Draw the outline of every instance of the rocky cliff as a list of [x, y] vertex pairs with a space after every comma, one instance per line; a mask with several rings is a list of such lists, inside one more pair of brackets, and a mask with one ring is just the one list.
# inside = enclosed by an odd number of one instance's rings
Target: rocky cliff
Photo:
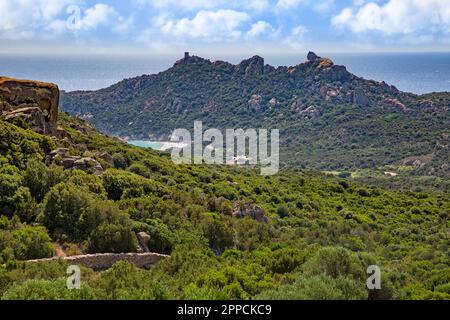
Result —
[[21, 80], [4, 77], [0, 77], [0, 114], [8, 121], [12, 122], [17, 121], [21, 121], [27, 123], [29, 128], [37, 132], [47, 134], [51, 134], [56, 133], [58, 116], [59, 96], [59, 90], [57, 85], [49, 83], [27, 80]]

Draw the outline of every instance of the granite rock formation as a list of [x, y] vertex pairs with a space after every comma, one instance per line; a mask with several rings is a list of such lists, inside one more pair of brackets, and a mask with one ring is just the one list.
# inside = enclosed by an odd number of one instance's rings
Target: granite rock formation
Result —
[[34, 131], [45, 134], [52, 134], [56, 133], [57, 129], [59, 98], [59, 88], [54, 84], [28, 80], [21, 80], [4, 77], [0, 77], [0, 114], [8, 121], [24, 121]]

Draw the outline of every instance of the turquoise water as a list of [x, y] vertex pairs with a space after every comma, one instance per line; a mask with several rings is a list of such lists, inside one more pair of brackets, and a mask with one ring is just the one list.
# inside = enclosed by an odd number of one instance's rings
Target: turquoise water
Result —
[[[16, 55], [0, 54], [0, 75], [20, 78], [54, 82], [63, 90], [69, 91], [80, 90], [94, 90], [106, 87], [127, 78], [163, 71], [172, 66], [177, 57], [176, 55], [141, 55], [137, 56], [83, 55]], [[426, 93], [436, 91], [450, 91], [450, 53], [364, 54], [330, 54], [318, 52], [319, 55], [331, 57], [337, 64], [346, 65], [351, 72], [366, 79], [383, 80], [398, 87], [400, 90], [417, 93]], [[273, 56], [269, 55], [264, 56], [266, 63], [276, 66], [284, 65], [288, 66], [298, 64], [306, 60], [306, 53], [300, 52], [294, 55]], [[248, 57], [235, 55], [231, 56], [217, 56], [207, 57], [212, 60], [221, 59], [236, 63]]]
[[164, 143], [162, 142], [149, 141], [137, 140], [131, 140], [127, 142], [132, 145], [144, 148], [148, 148], [156, 150], [161, 150], [163, 147]]

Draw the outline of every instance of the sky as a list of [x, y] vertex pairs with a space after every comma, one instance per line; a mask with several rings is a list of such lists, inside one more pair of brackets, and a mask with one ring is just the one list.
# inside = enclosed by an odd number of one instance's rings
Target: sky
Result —
[[0, 0], [0, 52], [15, 53], [161, 53], [189, 51], [207, 53], [290, 53], [308, 50], [334, 52], [382, 52], [427, 51], [450, 52], [450, 0], [232, 0], [17, 0]]

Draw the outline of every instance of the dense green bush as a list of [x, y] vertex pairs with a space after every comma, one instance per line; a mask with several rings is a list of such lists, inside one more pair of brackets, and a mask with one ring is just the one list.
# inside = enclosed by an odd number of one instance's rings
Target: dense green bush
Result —
[[131, 225], [114, 224], [105, 222], [94, 229], [88, 239], [88, 249], [90, 253], [103, 253], [105, 252], [118, 253], [135, 252], [137, 247], [137, 242], [135, 234], [131, 229]]
[[2, 166], [0, 173], [0, 215], [5, 215], [11, 217], [16, 214], [25, 219], [30, 219], [32, 215], [35, 204], [31, 196], [29, 189], [23, 186], [23, 177], [17, 172], [17, 168], [10, 166]]
[[15, 256], [17, 259], [24, 260], [47, 258], [52, 256], [54, 250], [53, 245], [47, 231], [44, 227], [37, 227], [25, 226], [12, 232], [12, 235], [18, 246], [15, 249]]
[[96, 279], [92, 282], [92, 288], [95, 288], [95, 294], [98, 299], [115, 300], [164, 300], [170, 298], [169, 294], [164, 286], [152, 280], [145, 271], [137, 269], [135, 266], [127, 262], [118, 262], [109, 270], [101, 274], [100, 278]]
[[81, 284], [81, 290], [68, 290], [65, 277], [60, 279], [52, 280], [39, 280], [31, 279], [19, 284], [14, 284], [8, 291], [4, 293], [2, 299], [5, 300], [86, 300], [93, 299], [92, 289], [84, 284]]
[[84, 228], [85, 224], [84, 220], [87, 212], [93, 200], [92, 195], [82, 187], [78, 187], [70, 183], [60, 183], [51, 189], [43, 201], [43, 211], [40, 218], [42, 222], [54, 237], [60, 238], [63, 234], [74, 240], [80, 240], [85, 239], [88, 234]]
[[327, 248], [322, 248], [317, 251], [314, 256], [307, 260], [303, 267], [304, 275], [319, 275], [324, 274], [335, 279], [341, 276], [352, 276], [356, 279], [364, 279], [366, 270], [368, 266], [364, 266], [357, 255], [346, 249], [337, 247], [334, 248], [331, 247]]
[[254, 298], [257, 300], [363, 300], [367, 299], [367, 294], [364, 281], [356, 281], [351, 278], [340, 276], [335, 278], [325, 275], [319, 275], [310, 277], [301, 276], [293, 285], [286, 285], [274, 290], [265, 291]]
[[64, 180], [64, 175], [62, 167], [57, 166], [53, 165], [49, 167], [42, 162], [37, 159], [30, 159], [27, 163], [26, 168], [23, 174], [24, 179], [24, 183], [28, 188], [30, 190], [31, 194], [37, 202], [41, 202], [52, 187]]

